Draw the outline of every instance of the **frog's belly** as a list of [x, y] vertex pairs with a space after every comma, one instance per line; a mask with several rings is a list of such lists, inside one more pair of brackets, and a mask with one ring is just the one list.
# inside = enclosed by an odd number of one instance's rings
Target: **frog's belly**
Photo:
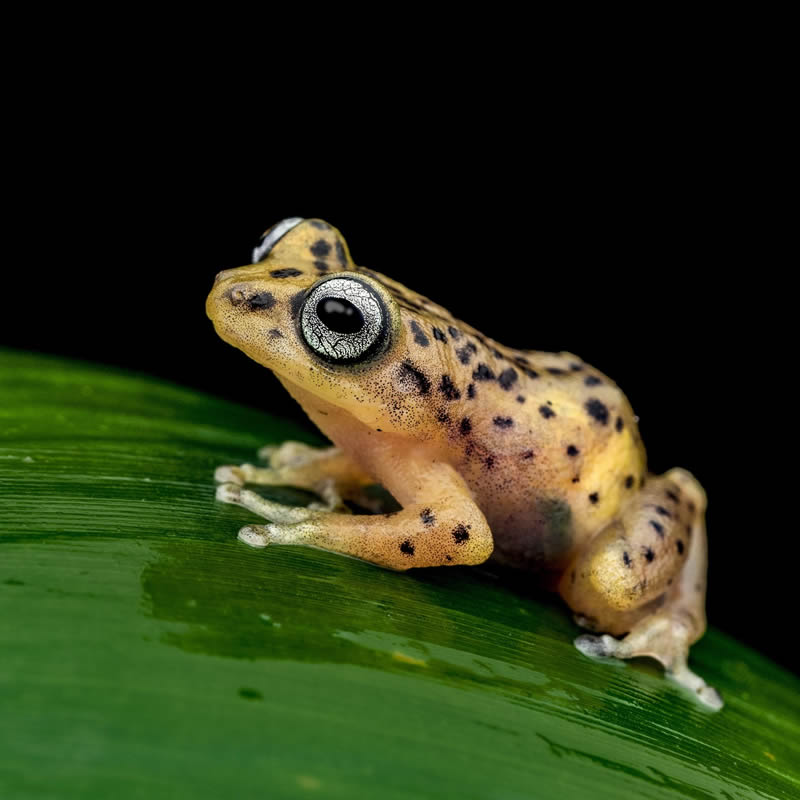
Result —
[[576, 547], [576, 534], [570, 506], [565, 500], [551, 498], [540, 498], [532, 504], [528, 503], [525, 508], [488, 509], [484, 512], [491, 529], [494, 541], [493, 559], [509, 566], [539, 572], [560, 572], [569, 563]]
[[[585, 525], [577, 518], [569, 502], [569, 493], [550, 489], [539, 481], [519, 480], [519, 475], [505, 474], [501, 467], [488, 481], [487, 474], [465, 475], [479, 507], [486, 517], [494, 539], [493, 560], [517, 568], [543, 573], [560, 572], [571, 561], [585, 535]], [[556, 485], [568, 482], [569, 476], [558, 476], [551, 473], [548, 477], [555, 480]]]

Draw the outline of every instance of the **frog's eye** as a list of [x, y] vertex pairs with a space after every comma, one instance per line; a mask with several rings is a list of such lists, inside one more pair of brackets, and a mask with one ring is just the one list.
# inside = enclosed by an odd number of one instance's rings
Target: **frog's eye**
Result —
[[315, 285], [304, 301], [300, 316], [300, 329], [305, 342], [319, 357], [338, 364], [363, 362], [380, 350], [386, 341], [388, 329], [388, 315], [384, 302], [372, 288], [362, 281], [353, 278], [333, 277]]

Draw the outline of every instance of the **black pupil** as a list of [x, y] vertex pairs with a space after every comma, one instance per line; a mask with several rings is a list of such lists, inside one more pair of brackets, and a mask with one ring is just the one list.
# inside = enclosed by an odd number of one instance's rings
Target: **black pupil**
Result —
[[317, 316], [329, 329], [335, 332], [345, 334], [351, 334], [359, 332], [364, 327], [364, 319], [360, 310], [350, 302], [344, 299], [336, 298], [327, 298], [320, 301], [317, 306]]

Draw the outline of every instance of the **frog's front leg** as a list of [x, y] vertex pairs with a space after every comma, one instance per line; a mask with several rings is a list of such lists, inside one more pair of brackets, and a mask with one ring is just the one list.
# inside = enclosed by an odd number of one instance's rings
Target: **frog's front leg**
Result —
[[387, 568], [402, 570], [415, 567], [483, 563], [492, 552], [493, 542], [486, 519], [475, 503], [464, 481], [452, 467], [443, 463], [415, 462], [407, 457], [403, 474], [413, 475], [414, 487], [406, 487], [406, 501], [401, 511], [389, 514], [352, 516], [333, 512], [284, 506], [267, 500], [233, 483], [218, 486], [218, 499], [239, 504], [271, 520], [271, 524], [246, 526], [239, 533], [239, 538], [252, 546], [261, 547], [271, 544], [303, 545], [331, 551], [371, 562]]
[[[585, 626], [607, 634], [599, 636], [584, 635], [575, 640], [576, 646], [586, 655], [625, 658], [649, 656], [661, 662], [672, 679], [696, 693], [700, 700], [716, 710], [723, 704], [719, 693], [688, 668], [689, 646], [699, 639], [706, 629], [705, 606], [707, 547], [704, 519], [705, 494], [699, 483], [685, 470], [674, 469], [662, 477], [652, 479], [627, 506], [620, 517], [594, 538], [563, 578], [560, 591]], [[624, 638], [616, 639], [607, 633], [618, 635], [627, 633]]]

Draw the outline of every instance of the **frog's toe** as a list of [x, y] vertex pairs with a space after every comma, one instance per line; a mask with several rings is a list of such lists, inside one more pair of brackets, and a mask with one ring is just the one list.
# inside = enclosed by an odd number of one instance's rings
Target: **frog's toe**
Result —
[[269, 523], [265, 525], [251, 525], [245, 526], [238, 531], [238, 539], [254, 548], [264, 548], [271, 544], [296, 545], [302, 545], [313, 544], [313, 538], [316, 528], [313, 522], [296, 522], [294, 523]]
[[238, 535], [239, 540], [252, 547], [259, 548], [265, 548], [269, 543], [269, 538], [266, 526], [258, 525], [244, 526], [239, 530]]
[[241, 468], [233, 465], [224, 465], [219, 467], [215, 471], [214, 478], [217, 483], [234, 483], [240, 485], [244, 485], [246, 481], [244, 474]]
[[218, 501], [232, 504], [241, 504], [241, 486], [238, 482], [226, 481], [217, 486], [216, 493], [216, 498]]
[[610, 635], [604, 635], [598, 636], [586, 634], [578, 637], [574, 640], [575, 647], [582, 653], [587, 656], [595, 658], [608, 658], [616, 656], [618, 648], [619, 642]]
[[241, 506], [264, 518], [274, 522], [289, 523], [295, 523], [318, 517], [322, 512], [309, 508], [287, 505], [275, 502], [262, 497], [256, 493], [244, 488], [237, 484], [229, 482], [221, 484], [217, 487], [216, 497], [219, 501]]
[[278, 447], [274, 445], [267, 445], [260, 448], [257, 452], [257, 456], [259, 460], [266, 463], [270, 463], [271, 459], [273, 455], [278, 449]]

